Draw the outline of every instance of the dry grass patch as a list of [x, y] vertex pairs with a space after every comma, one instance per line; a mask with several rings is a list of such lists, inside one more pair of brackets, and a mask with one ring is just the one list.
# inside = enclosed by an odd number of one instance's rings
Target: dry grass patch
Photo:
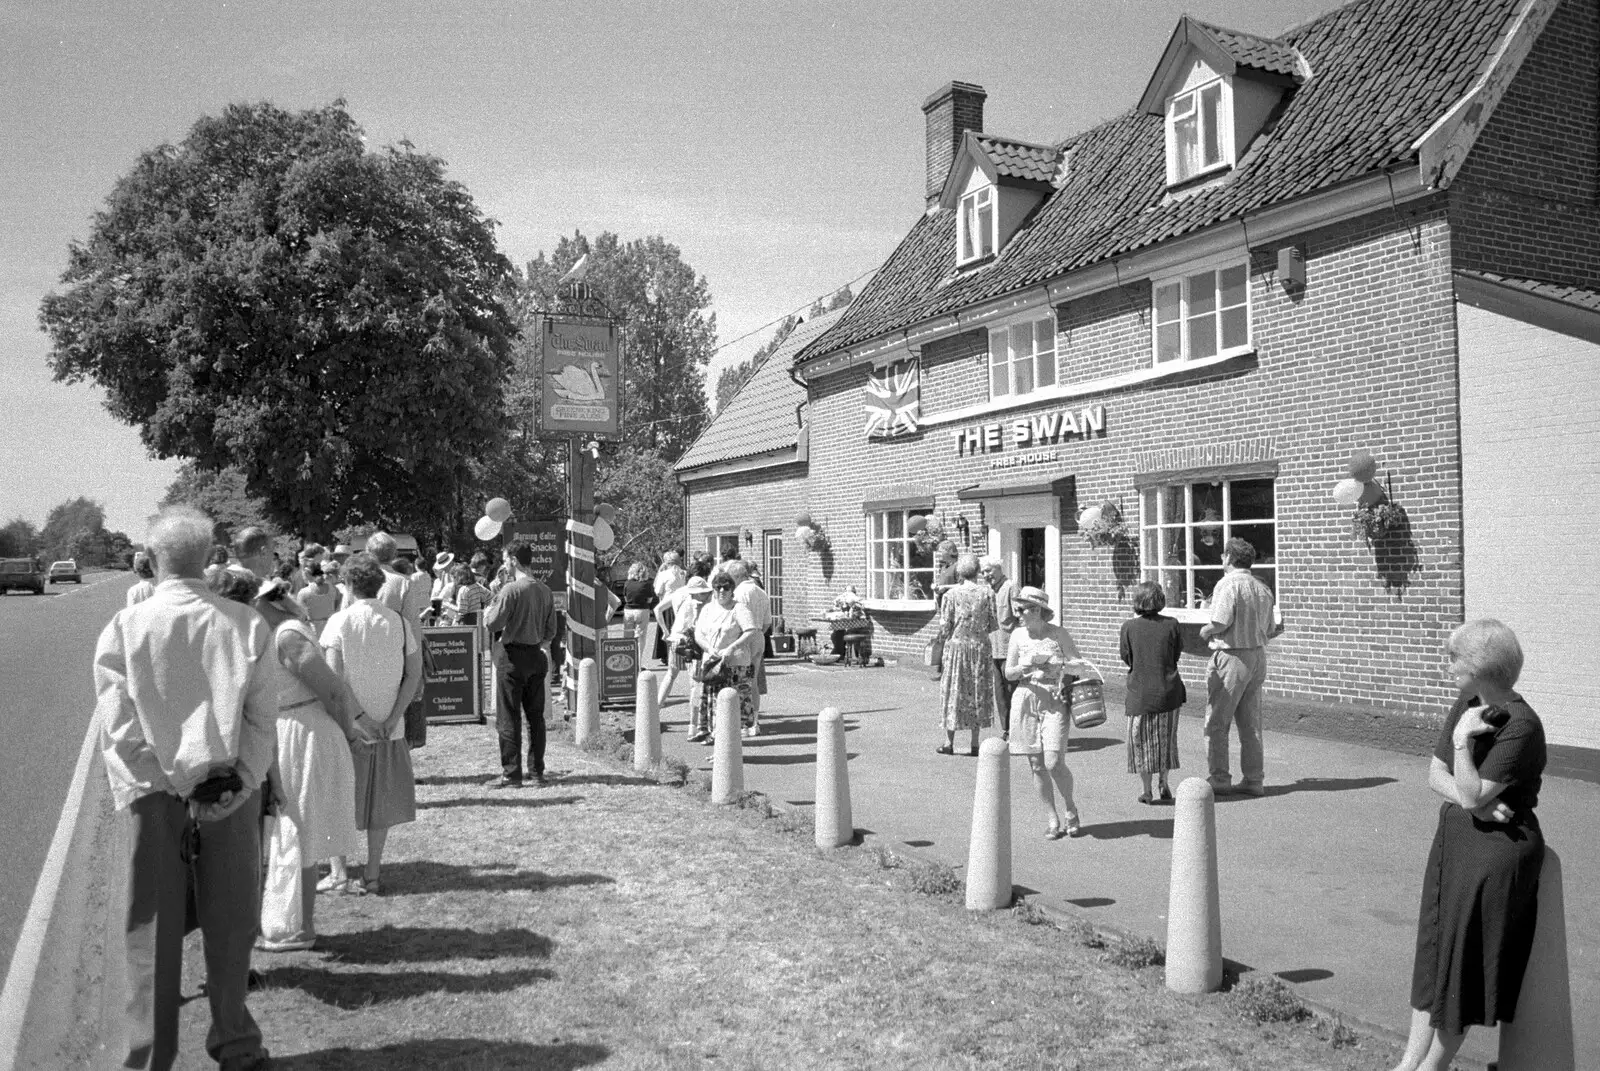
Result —
[[[1073, 928], [1016, 925], [1014, 912], [968, 913], [953, 895], [961, 885], [954, 870], [910, 864], [874, 847], [817, 852], [807, 837], [774, 835], [787, 822], [809, 832], [809, 817], [770, 805], [711, 808], [692, 790], [668, 787], [557, 743], [549, 765], [571, 767], [551, 788], [495, 791], [486, 787], [497, 765], [492, 727], [438, 727], [417, 759], [420, 819], [391, 836], [382, 897], [320, 897], [318, 950], [256, 959], [268, 986], [250, 1001], [280, 1069], [444, 1070], [462, 1068], [958, 1068], [1343, 1069], [1374, 1065], [1373, 1040], [1335, 1050], [1310, 1027], [1263, 1027], [1239, 1021], [1225, 996], [1192, 1000], [1167, 994], [1156, 971], [1133, 972], [1104, 962]], [[203, 1000], [186, 1008], [183, 1067], [205, 1068]], [[201, 974], [197, 941], [187, 964], [189, 990]], [[944, 884], [939, 896], [913, 895], [919, 884]]]

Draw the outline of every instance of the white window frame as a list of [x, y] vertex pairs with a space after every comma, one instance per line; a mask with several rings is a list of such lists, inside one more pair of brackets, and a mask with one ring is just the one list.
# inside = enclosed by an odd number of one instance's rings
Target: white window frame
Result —
[[[1181, 574], [1185, 591], [1194, 593], [1196, 572], [1208, 572], [1220, 579], [1223, 569], [1220, 563], [1220, 548], [1236, 534], [1250, 536], [1250, 529], [1271, 527], [1273, 534], [1273, 555], [1257, 561], [1252, 571], [1272, 588], [1280, 601], [1282, 597], [1280, 519], [1276, 477], [1263, 475], [1242, 475], [1237, 477], [1201, 478], [1187, 481], [1177, 480], [1141, 489], [1139, 537], [1141, 580], [1154, 580], [1166, 593], [1165, 574]], [[1264, 481], [1272, 485], [1272, 516], [1268, 518], [1234, 518], [1232, 486], [1237, 483]], [[1221, 521], [1211, 522], [1194, 516], [1194, 487], [1220, 484], [1223, 509]], [[1171, 488], [1183, 488], [1183, 518], [1153, 517], [1150, 505], [1153, 492], [1159, 513], [1162, 493]], [[1218, 564], [1196, 563], [1194, 547], [1204, 528], [1220, 528], [1215, 534], [1219, 555]], [[1176, 606], [1169, 602], [1165, 612], [1181, 621], [1202, 622], [1211, 620], [1209, 606]], [[1166, 533], [1183, 533], [1182, 551], [1183, 561], [1175, 564], [1164, 561], [1160, 552]], [[1151, 560], [1154, 545], [1156, 561]]]
[[[976, 262], [992, 257], [998, 245], [998, 198], [996, 189], [991, 183], [967, 192], [961, 197], [958, 207], [957, 264], [962, 265]], [[986, 233], [970, 234], [969, 214], [974, 221], [982, 221], [981, 213], [986, 210], [988, 214]], [[973, 251], [968, 253], [969, 245]]]
[[[986, 367], [991, 400], [1022, 397], [1057, 387], [1060, 379], [1059, 328], [1054, 309], [1050, 308], [1045, 315], [1018, 319], [989, 327], [989, 357]], [[1018, 345], [1028, 343], [1028, 352], [1022, 352]], [[997, 375], [1003, 376], [1004, 384], [996, 384]], [[1048, 339], [1048, 351], [1040, 344]], [[1026, 369], [1026, 376], [1019, 374]]]
[[[934, 604], [933, 587], [937, 574], [931, 550], [922, 552], [912, 537], [905, 534], [906, 524], [911, 516], [930, 516], [934, 509], [930, 506], [878, 510], [865, 515], [865, 549], [866, 587], [865, 600], [869, 608], [931, 609]], [[924, 575], [926, 579], [922, 586], [923, 598], [912, 598], [907, 595], [912, 589], [913, 575]], [[890, 568], [891, 550], [895, 546], [901, 550], [899, 568]], [[912, 553], [925, 554], [927, 567], [912, 567]], [[900, 536], [896, 537], [887, 534], [894, 528], [889, 519], [898, 516]], [[877, 565], [876, 551], [880, 546], [884, 550], [882, 566]], [[891, 596], [894, 578], [899, 580], [900, 594]], [[877, 581], [880, 576], [884, 579], [881, 585]]]
[[[1169, 186], [1183, 184], [1209, 174], [1231, 168], [1235, 162], [1233, 138], [1233, 99], [1231, 78], [1219, 76], [1192, 88], [1175, 94], [1167, 102], [1165, 123], [1167, 160], [1167, 182]], [[1192, 116], [1195, 124], [1197, 152], [1203, 155], [1197, 168], [1188, 172], [1182, 171], [1178, 137], [1178, 123]], [[1217, 90], [1216, 128], [1214, 132], [1219, 156], [1215, 161], [1207, 162], [1203, 157], [1206, 141], [1205, 114], [1201, 104], [1202, 95], [1213, 88]]]
[[[1181, 271], [1151, 279], [1151, 361], [1153, 367], [1251, 352], [1255, 349], [1253, 314], [1252, 282], [1248, 255], [1241, 255], [1194, 264]], [[1215, 305], [1210, 310], [1196, 311], [1192, 296], [1193, 281], [1204, 274], [1211, 274]], [[1225, 346], [1223, 325], [1227, 314], [1242, 309], [1244, 316], [1244, 341]], [[1224, 305], [1223, 273], [1241, 271], [1243, 275], [1243, 302]], [[1179, 350], [1175, 355], [1162, 359], [1162, 330], [1175, 325], [1179, 336]], [[1210, 317], [1210, 352], [1197, 352], [1194, 331], [1206, 317]], [[1178, 286], [1179, 296], [1176, 318], [1163, 316], [1162, 292], [1174, 286]]]

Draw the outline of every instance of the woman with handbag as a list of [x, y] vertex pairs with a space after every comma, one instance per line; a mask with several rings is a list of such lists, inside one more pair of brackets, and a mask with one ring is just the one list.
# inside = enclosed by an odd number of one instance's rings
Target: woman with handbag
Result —
[[415, 786], [409, 746], [405, 733], [405, 713], [423, 678], [422, 655], [415, 625], [377, 599], [386, 577], [376, 558], [365, 552], [351, 556], [344, 571], [356, 603], [332, 616], [321, 638], [328, 665], [348, 683], [362, 709], [378, 720], [380, 731], [376, 742], [352, 744], [355, 779], [354, 803], [357, 828], [366, 832], [368, 854], [363, 882], [349, 881], [343, 857], [335, 858], [327, 888], [341, 887], [350, 894], [379, 893], [382, 854], [390, 827], [415, 821]]
[[711, 580], [712, 601], [700, 610], [694, 626], [694, 637], [702, 652], [695, 676], [701, 687], [701, 694], [694, 712], [694, 732], [688, 740], [713, 743], [715, 701], [722, 688], [735, 687], [739, 695], [741, 728], [747, 732], [754, 724], [756, 715], [754, 684], [754, 644], [762, 641], [762, 633], [748, 608], [737, 603], [734, 596], [736, 584], [728, 572], [718, 571]]
[[[1012, 598], [1022, 622], [1009, 639], [1004, 676], [1016, 683], [1011, 708], [1009, 746], [1011, 755], [1026, 755], [1046, 820], [1046, 839], [1080, 835], [1082, 824], [1073, 792], [1073, 777], [1065, 762], [1069, 733], [1069, 705], [1065, 691], [1077, 677], [1099, 677], [1096, 668], [1081, 656], [1068, 630], [1052, 622], [1053, 614], [1047, 594], [1035, 586], [1022, 587]], [[1060, 791], [1065, 820], [1057, 813], [1054, 792]]]

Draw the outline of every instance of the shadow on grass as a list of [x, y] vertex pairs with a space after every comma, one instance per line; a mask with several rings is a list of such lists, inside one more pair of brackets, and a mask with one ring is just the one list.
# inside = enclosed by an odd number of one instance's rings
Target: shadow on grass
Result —
[[286, 966], [263, 971], [264, 988], [269, 989], [296, 989], [326, 1004], [346, 1010], [355, 1010], [437, 993], [460, 994], [509, 992], [538, 982], [554, 980], [554, 972], [543, 968], [527, 968], [476, 975], [434, 971], [354, 972], [314, 967]]
[[[501, 794], [482, 797], [458, 797], [433, 801], [418, 801], [415, 806], [419, 810], [470, 807], [495, 807], [531, 808], [574, 804], [583, 800], [583, 796], [569, 795], [558, 796], [530, 794], [527, 789], [519, 790], [503, 790]], [[517, 794], [504, 794], [505, 791], [513, 791]]]
[[415, 784], [419, 786], [437, 786], [463, 784], [470, 785], [487, 786], [493, 783], [498, 779], [498, 775], [485, 773], [475, 774], [445, 775], [431, 775], [419, 776], [415, 778]]
[[383, 869], [383, 883], [389, 895], [421, 894], [452, 891], [533, 891], [572, 886], [615, 884], [615, 878], [596, 873], [551, 874], [536, 870], [523, 870], [510, 863], [488, 863], [472, 866], [460, 866], [424, 860], [385, 862]]
[[398, 1068], [427, 1067], [450, 1068], [539, 1068], [548, 1071], [567, 1071], [599, 1064], [612, 1054], [605, 1046], [581, 1043], [532, 1044], [514, 1041], [493, 1041], [471, 1038], [442, 1038], [408, 1041], [371, 1049], [338, 1048], [291, 1056], [273, 1056], [272, 1067], [277, 1071], [394, 1071]]
[[[617, 786], [617, 785], [658, 787], [658, 782], [650, 778], [634, 775], [602, 773], [563, 776], [559, 782], [562, 787], [579, 784], [588, 785]], [[633, 734], [631, 730], [623, 735], [625, 739], [632, 744]]]
[[1147, 836], [1156, 839], [1173, 839], [1173, 820], [1168, 818], [1102, 823], [1083, 826], [1082, 834], [1088, 838], [1108, 840], [1142, 836]]
[[386, 925], [378, 929], [339, 934], [321, 934], [317, 940], [317, 949], [342, 962], [368, 964], [413, 963], [459, 959], [488, 960], [510, 957], [547, 959], [555, 945], [550, 938], [527, 929], [507, 929], [485, 932], [458, 927], [398, 927]]

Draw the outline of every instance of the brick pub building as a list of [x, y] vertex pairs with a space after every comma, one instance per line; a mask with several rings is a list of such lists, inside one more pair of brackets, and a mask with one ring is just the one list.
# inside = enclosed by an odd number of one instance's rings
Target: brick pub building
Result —
[[[1273, 38], [1181, 19], [1138, 102], [1122, 116], [1053, 144], [1031, 144], [984, 131], [982, 87], [953, 82], [926, 100], [926, 211], [857, 299], [842, 312], [801, 325], [678, 463], [692, 545], [736, 544], [766, 569], [793, 629], [853, 583], [871, 606], [876, 652], [916, 659], [934, 631], [931, 557], [909, 532], [930, 517], [964, 548], [1000, 555], [1012, 577], [1046, 588], [1085, 652], [1111, 672], [1133, 582], [1156, 579], [1189, 632], [1191, 696], [1203, 697], [1202, 622], [1226, 537], [1245, 536], [1259, 551], [1258, 575], [1276, 589], [1288, 631], [1271, 645], [1269, 691], [1310, 730], [1411, 746], [1427, 741], [1450, 699], [1441, 644], [1463, 618], [1496, 615], [1515, 627], [1528, 653], [1522, 689], [1562, 748], [1600, 749], [1600, 648], [1579, 625], [1600, 596], [1588, 559], [1600, 498], [1600, 10], [1596, 0], [1364, 0]], [[1356, 451], [1371, 453], [1394, 527], [1367, 538], [1353, 532], [1355, 509], [1332, 498]], [[1091, 546], [1079, 518], [1091, 506], [1123, 521], [1124, 535]], [[795, 539], [793, 518], [805, 511], [830, 540], [820, 553]]]

